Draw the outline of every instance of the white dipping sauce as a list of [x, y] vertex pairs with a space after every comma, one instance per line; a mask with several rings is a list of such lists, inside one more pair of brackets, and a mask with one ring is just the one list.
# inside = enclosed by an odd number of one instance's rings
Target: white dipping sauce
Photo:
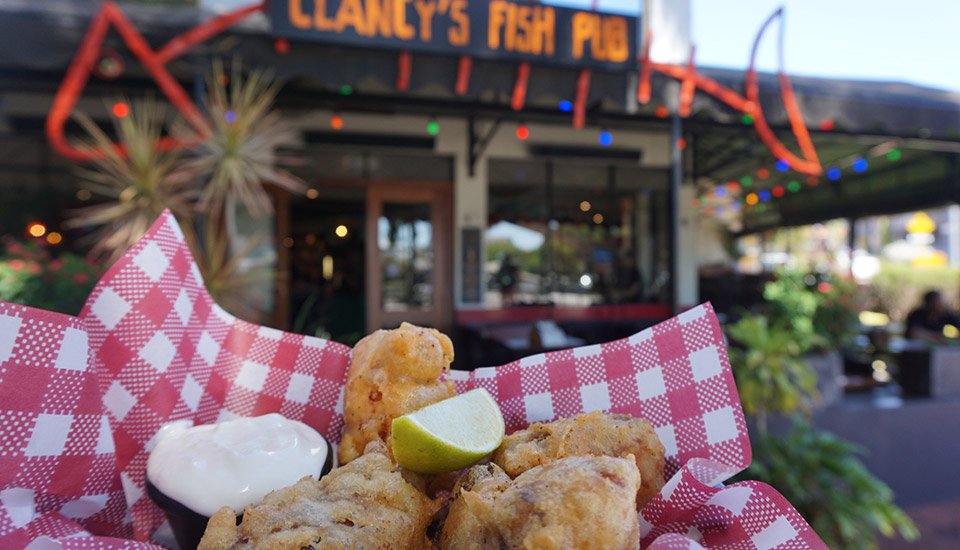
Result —
[[163, 426], [156, 436], [157, 442], [148, 459], [147, 478], [160, 492], [202, 515], [211, 516], [224, 506], [231, 506], [239, 515], [247, 505], [260, 502], [267, 493], [293, 484], [305, 476], [318, 477], [327, 457], [328, 447], [326, 440], [314, 430], [303, 423], [287, 419], [278, 414], [270, 414], [258, 417], [237, 419], [212, 425], [192, 426], [192, 421], [179, 421]]

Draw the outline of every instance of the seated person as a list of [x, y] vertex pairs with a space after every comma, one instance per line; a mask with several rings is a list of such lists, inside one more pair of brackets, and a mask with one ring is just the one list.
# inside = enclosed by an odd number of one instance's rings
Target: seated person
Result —
[[911, 312], [908, 316], [906, 322], [906, 337], [910, 339], [919, 340], [931, 343], [944, 343], [946, 339], [943, 334], [944, 327], [949, 324], [960, 328], [960, 322], [953, 314], [949, 312], [940, 292], [932, 289], [923, 295], [923, 306]]

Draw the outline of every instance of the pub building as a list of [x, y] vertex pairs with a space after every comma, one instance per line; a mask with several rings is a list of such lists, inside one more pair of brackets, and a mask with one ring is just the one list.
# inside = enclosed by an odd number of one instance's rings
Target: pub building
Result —
[[[230, 21], [162, 65], [189, 94], [198, 98], [213, 58], [241, 60], [245, 68], [269, 68], [284, 85], [276, 106], [300, 134], [298, 174], [309, 187], [303, 196], [276, 192], [274, 217], [256, 220], [240, 210], [227, 219], [235, 247], [257, 231], [271, 237], [252, 260], [281, 274], [261, 290], [271, 296], [260, 323], [352, 343], [367, 332], [406, 321], [437, 327], [453, 335], [461, 368], [498, 363], [539, 351], [609, 341], [644, 328], [709, 298], [725, 309], [737, 306], [740, 279], [701, 276], [702, 263], [723, 262], [724, 236], [843, 217], [854, 218], [939, 204], [958, 198], [960, 99], [954, 94], [902, 84], [793, 78], [787, 95], [779, 75], [696, 67], [689, 45], [689, 3], [648, 0], [638, 14], [611, 13], [508, 0], [272, 0], [266, 7]], [[0, 187], [7, 210], [1, 232], [18, 236], [33, 219], [59, 229], [71, 209], [85, 204], [73, 170], [44, 133], [55, 97], [101, 3], [45, 0], [0, 0]], [[118, 97], [164, 96], [112, 21], [98, 52], [123, 70], [89, 77], [75, 106], [107, 126], [109, 105]], [[155, 51], [174, 36], [237, 9], [210, 1], [198, 7], [121, 4], [118, 10]], [[852, 159], [870, 155], [871, 170], [851, 171]], [[75, 246], [75, 232], [65, 231], [65, 247]], [[65, 136], [76, 135], [78, 128], [67, 122]]]

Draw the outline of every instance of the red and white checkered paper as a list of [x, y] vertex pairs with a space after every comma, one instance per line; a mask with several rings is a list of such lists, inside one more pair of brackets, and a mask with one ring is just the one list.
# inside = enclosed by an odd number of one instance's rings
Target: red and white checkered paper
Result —
[[[0, 548], [103, 550], [160, 548], [149, 541], [172, 543], [166, 519], [146, 496], [143, 483], [152, 437], [163, 424], [187, 418], [198, 424], [274, 412], [305, 422], [336, 443], [342, 424], [342, 393], [351, 349], [336, 343], [254, 325], [234, 318], [212, 302], [175, 219], [166, 211], [139, 242], [101, 279], [89, 298], [79, 319], [0, 302]], [[802, 518], [772, 487], [751, 481], [716, 489], [716, 485], [747, 466], [751, 459], [749, 440], [718, 322], [708, 303], [624, 340], [528, 357], [506, 365], [451, 373], [458, 391], [485, 386], [499, 402], [509, 430], [597, 409], [649, 418], [667, 450], [669, 483], [641, 512], [641, 549], [697, 548], [758, 550], [826, 548]]]

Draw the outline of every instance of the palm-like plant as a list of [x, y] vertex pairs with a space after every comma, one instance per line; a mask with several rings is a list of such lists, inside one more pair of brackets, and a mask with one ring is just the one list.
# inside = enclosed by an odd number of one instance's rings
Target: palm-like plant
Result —
[[278, 151], [283, 147], [297, 145], [297, 135], [272, 107], [280, 86], [272, 81], [269, 71], [255, 70], [243, 77], [238, 61], [234, 63], [230, 77], [226, 77], [221, 63], [216, 62], [209, 78], [206, 106], [209, 118], [209, 134], [196, 139], [191, 128], [182, 123], [175, 126], [174, 133], [185, 140], [197, 140], [195, 156], [182, 165], [179, 175], [182, 179], [205, 182], [197, 208], [216, 218], [223, 213], [230, 197], [237, 197], [254, 216], [266, 214], [272, 211], [271, 199], [262, 186], [265, 182], [273, 184], [293, 192], [300, 192], [305, 188], [300, 179], [280, 167], [294, 164], [294, 159], [282, 156]]
[[245, 320], [253, 322], [261, 321], [259, 317], [264, 308], [267, 298], [256, 294], [255, 290], [262, 287], [264, 283], [273, 282], [277, 276], [275, 271], [267, 267], [243, 265], [245, 260], [251, 257], [254, 249], [265, 241], [264, 237], [255, 235], [247, 239], [240, 249], [231, 254], [230, 239], [225, 223], [204, 223], [199, 237], [192, 231], [185, 231], [184, 235], [193, 253], [207, 289], [213, 299], [228, 312]]
[[191, 218], [195, 190], [175, 174], [183, 157], [181, 152], [160, 150], [155, 146], [162, 133], [165, 110], [161, 105], [151, 100], [134, 102], [128, 114], [122, 117], [113, 116], [112, 121], [122, 149], [114, 147], [110, 138], [84, 113], [76, 113], [75, 118], [87, 134], [80, 145], [101, 152], [91, 166], [78, 169], [78, 174], [84, 187], [103, 202], [76, 210], [74, 217], [67, 222], [68, 227], [99, 227], [89, 238], [93, 242], [92, 254], [109, 262], [117, 259], [142, 236], [161, 212], [168, 208], [181, 220]]

